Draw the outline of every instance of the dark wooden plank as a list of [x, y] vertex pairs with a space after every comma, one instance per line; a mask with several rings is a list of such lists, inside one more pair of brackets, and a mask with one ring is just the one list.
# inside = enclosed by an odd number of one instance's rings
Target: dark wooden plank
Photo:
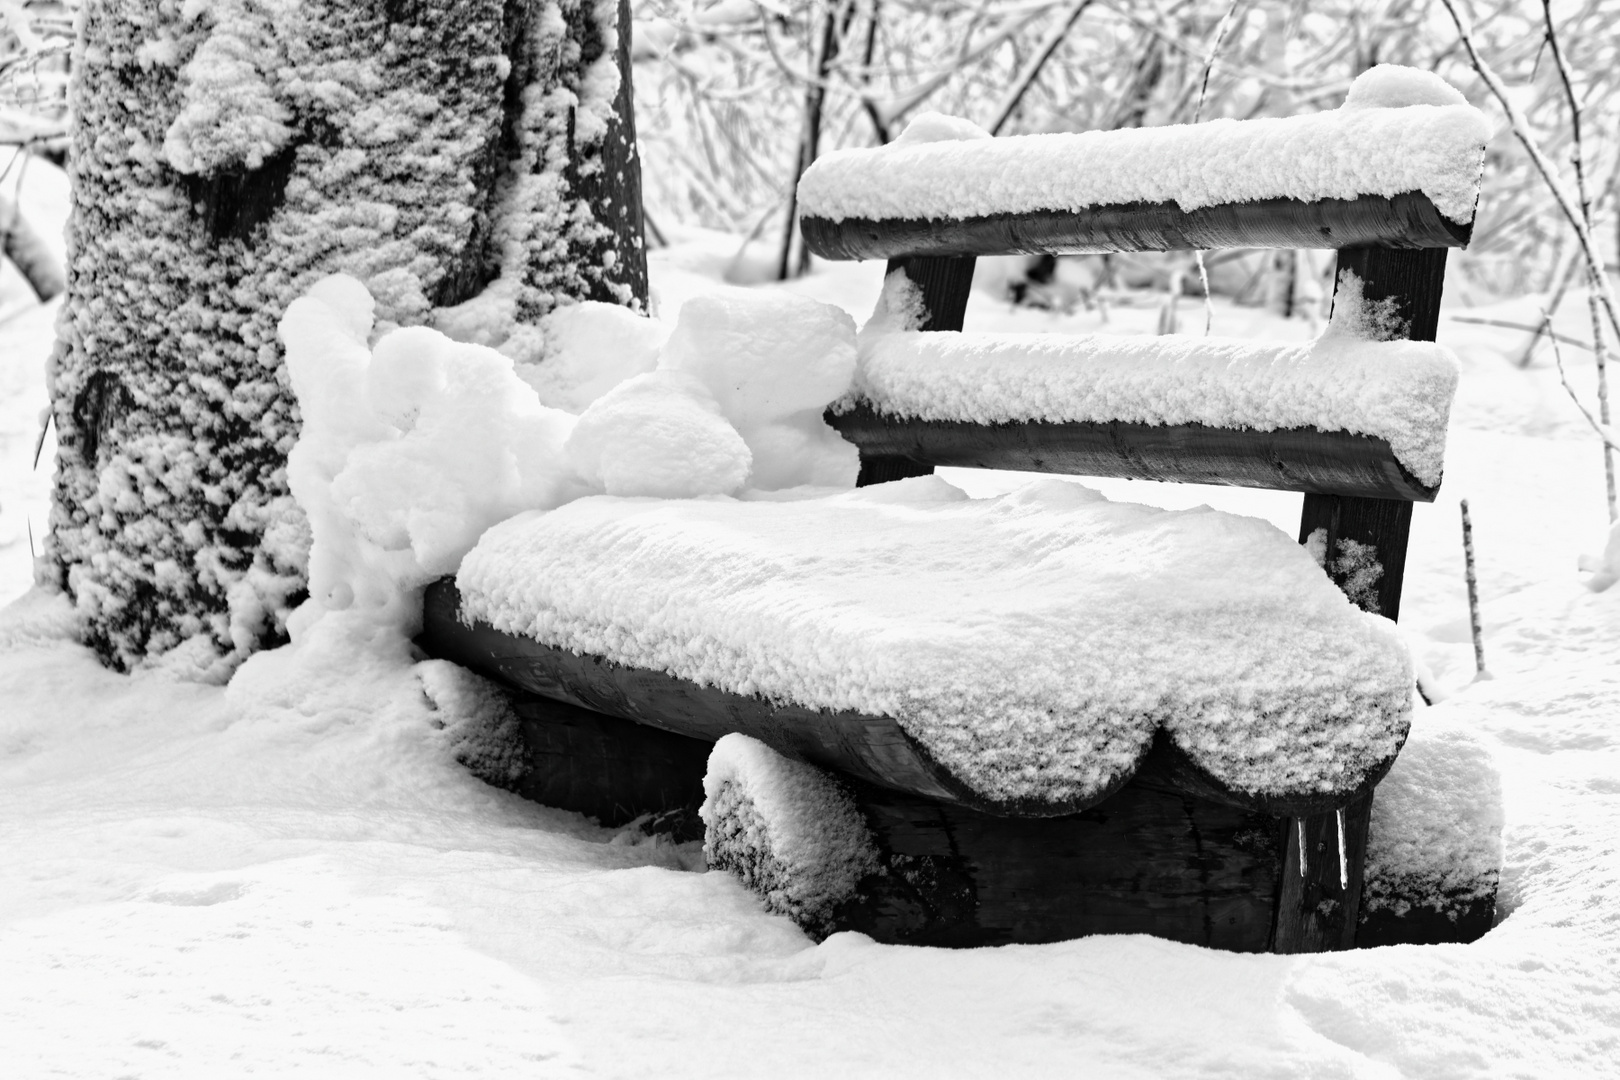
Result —
[[[1310, 953], [1351, 949], [1356, 943], [1371, 804], [1370, 794], [1352, 802], [1342, 810], [1344, 841], [1341, 864], [1338, 815], [1333, 813], [1295, 818], [1287, 824], [1273, 951], [1279, 953]], [[1302, 833], [1304, 857], [1301, 863]]]
[[[1363, 609], [1396, 620], [1404, 581], [1404, 564], [1413, 506], [1412, 502], [1386, 498], [1363, 498], [1310, 493], [1304, 499], [1299, 537], [1302, 544], [1322, 529], [1329, 576]], [[1365, 578], [1356, 579], [1354, 548], [1344, 547], [1346, 541], [1366, 546], [1381, 568], [1372, 589], [1364, 587]]]
[[[1398, 617], [1412, 510], [1410, 501], [1314, 493], [1305, 495], [1299, 536], [1302, 544], [1321, 529], [1328, 573], [1357, 605], [1393, 620]], [[1307, 867], [1303, 875], [1285, 876], [1276, 932], [1277, 952], [1313, 951], [1354, 946], [1359, 912], [1362, 866], [1371, 801], [1369, 796], [1352, 802], [1344, 811], [1351, 888], [1339, 888], [1337, 859], [1319, 858], [1323, 850], [1336, 852], [1338, 823], [1333, 814], [1302, 817], [1291, 826], [1293, 854], [1297, 859], [1298, 832], [1304, 829]], [[1364, 248], [1339, 253], [1339, 286], [1344, 284], [1343, 271], [1353, 271], [1361, 281], [1363, 302], [1395, 298], [1407, 339], [1433, 341], [1437, 330], [1446, 250], [1410, 251]], [[1368, 581], [1357, 550], [1375, 559], [1379, 570], [1376, 580]]]
[[[891, 717], [810, 709], [732, 693], [662, 673], [614, 664], [598, 656], [575, 654], [481, 624], [467, 625], [460, 620], [460, 600], [452, 578], [445, 578], [429, 587], [424, 600], [424, 626], [416, 641], [427, 652], [537, 694], [599, 712], [711, 742], [733, 731], [753, 736], [783, 754], [884, 787], [1006, 817], [1052, 817], [1077, 813], [1103, 801], [1128, 780], [1088, 798], [995, 800], [983, 797], [942, 766]], [[1313, 813], [1339, 806], [1361, 791], [1369, 781], [1364, 777], [1347, 777], [1345, 790], [1279, 798], [1225, 790], [1207, 780], [1196, 787], [1202, 797], [1226, 797], [1233, 806], [1286, 814]], [[1389, 763], [1370, 771], [1376, 779]]]
[[697, 813], [704, 797], [703, 784], [711, 743], [594, 712], [507, 686], [532, 766], [516, 790], [519, 795], [546, 805], [585, 814], [612, 828], [649, 816], [669, 818], [667, 830], [681, 841], [702, 838], [702, 829]]
[[[972, 256], [947, 258], [895, 258], [888, 261], [885, 274], [903, 272], [921, 293], [925, 316], [918, 329], [924, 331], [960, 331], [963, 327], [976, 261]], [[933, 473], [933, 464], [910, 457], [903, 452], [879, 451], [869, 453], [863, 446], [857, 483], [859, 487]]]
[[1353, 200], [1325, 199], [1312, 202], [1282, 198], [1185, 210], [1172, 203], [1119, 205], [1076, 211], [1046, 211], [936, 220], [848, 218], [838, 222], [813, 216], [801, 216], [800, 227], [808, 248], [822, 258], [844, 260], [902, 257], [1187, 250], [1241, 247], [1338, 249], [1361, 246], [1413, 249], [1463, 247], [1470, 241], [1472, 226], [1449, 221], [1422, 193], [1408, 192], [1391, 197], [1365, 196]]
[[862, 451], [863, 461], [897, 459], [935, 466], [960, 466], [1224, 485], [1398, 500], [1431, 501], [1436, 493], [1402, 467], [1385, 440], [1365, 435], [1309, 429], [1252, 430], [1186, 425], [1028, 421], [996, 424], [923, 420], [885, 415], [863, 403], [847, 413], [827, 412], [825, 420]]
[[1278, 887], [1282, 821], [1272, 816], [1205, 800], [1177, 789], [1158, 753], [1151, 753], [1131, 783], [1104, 802], [1082, 814], [1043, 820], [1007, 819], [858, 784], [854, 793], [883, 855], [884, 871], [864, 879], [859, 896], [836, 913], [836, 927], [861, 931], [882, 942], [961, 947], [1057, 941], [1098, 933], [1142, 933], [1208, 947], [1255, 952], [1268, 949]]
[[1356, 933], [1355, 947], [1364, 948], [1403, 944], [1425, 945], [1451, 943], [1467, 944], [1477, 940], [1491, 930], [1494, 922], [1496, 904], [1494, 895], [1449, 909], [1438, 911], [1425, 907], [1413, 907], [1400, 916], [1387, 907], [1364, 915]]

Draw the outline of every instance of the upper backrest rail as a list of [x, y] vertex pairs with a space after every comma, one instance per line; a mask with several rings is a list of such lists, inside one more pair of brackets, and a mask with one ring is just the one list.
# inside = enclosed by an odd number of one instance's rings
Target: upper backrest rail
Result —
[[1355, 95], [1338, 110], [1283, 119], [1221, 120], [1197, 125], [992, 138], [962, 122], [937, 117], [917, 122], [898, 141], [885, 147], [836, 151], [816, 161], [800, 180], [798, 203], [806, 244], [822, 257], [842, 259], [935, 255], [1095, 252], [1233, 247], [1464, 247], [1470, 236], [1489, 126], [1481, 113], [1464, 103], [1388, 106], [1356, 102]]
[[1326, 199], [1310, 203], [1284, 198], [1206, 207], [1188, 212], [1168, 203], [1100, 207], [1081, 211], [1034, 211], [952, 219], [847, 219], [837, 221], [804, 215], [799, 222], [807, 247], [819, 257], [837, 260], [939, 256], [1039, 254], [1084, 254], [1236, 248], [1325, 249], [1371, 246], [1404, 249], [1467, 247], [1473, 223], [1459, 224], [1444, 217], [1424, 194], [1407, 192], [1392, 197], [1364, 196], [1354, 200]]

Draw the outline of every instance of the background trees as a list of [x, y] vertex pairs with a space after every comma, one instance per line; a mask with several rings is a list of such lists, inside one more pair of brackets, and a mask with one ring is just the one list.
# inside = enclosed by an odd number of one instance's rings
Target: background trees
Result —
[[[1337, 107], [1354, 75], [1379, 62], [1434, 69], [1487, 111], [1493, 108], [1442, 5], [1428, 0], [795, 0], [639, 0], [638, 93], [649, 157], [669, 164], [649, 175], [649, 202], [653, 215], [781, 238], [802, 146], [868, 145], [892, 137], [916, 111], [931, 109], [962, 115], [1005, 134], [1166, 124], [1219, 117], [1251, 118]], [[1550, 288], [1569, 260], [1568, 232], [1525, 155], [1508, 136], [1493, 145], [1475, 243], [1459, 262], [1478, 296]], [[1588, 169], [1603, 216], [1612, 222], [1620, 113], [1620, 2], [1583, 0], [1557, 6], [1555, 19], [1586, 115]], [[1533, 0], [1484, 0], [1469, 4], [1482, 48], [1512, 85], [1550, 156], [1566, 162], [1572, 145], [1568, 106], [1544, 42], [1541, 5]], [[1201, 109], [1197, 105], [1211, 51], [1216, 55]], [[1215, 51], [1217, 29], [1227, 16], [1231, 22]]]

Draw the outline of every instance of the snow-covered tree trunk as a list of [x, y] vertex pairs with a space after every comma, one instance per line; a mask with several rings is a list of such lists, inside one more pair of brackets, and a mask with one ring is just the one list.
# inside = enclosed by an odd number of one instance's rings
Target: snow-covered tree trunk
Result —
[[160, 653], [197, 674], [217, 676], [282, 635], [286, 613], [303, 597], [307, 527], [287, 488], [285, 462], [299, 425], [274, 328], [285, 306], [311, 282], [336, 270], [359, 276], [377, 298], [380, 325], [429, 323], [536, 360], [544, 346], [532, 324], [558, 303], [585, 297], [638, 305], [645, 297], [638, 169], [630, 111], [623, 0], [86, 0], [75, 65], [69, 284], [50, 376], [59, 453], [48, 563], [78, 604], [87, 643], [119, 669]]

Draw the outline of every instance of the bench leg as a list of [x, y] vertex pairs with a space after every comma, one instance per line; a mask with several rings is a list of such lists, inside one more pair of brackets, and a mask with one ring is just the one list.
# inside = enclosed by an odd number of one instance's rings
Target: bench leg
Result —
[[1354, 947], [1360, 912], [1364, 865], [1372, 795], [1356, 800], [1341, 812], [1289, 820], [1272, 949], [1275, 953], [1310, 953], [1348, 949]]
[[[912, 283], [920, 289], [927, 315], [919, 329], [925, 331], [958, 331], [962, 329], [976, 262], [975, 256], [956, 257], [915, 257], [890, 259], [885, 273], [904, 272]], [[902, 456], [862, 454], [857, 486], [861, 487], [933, 473], [933, 467]]]

